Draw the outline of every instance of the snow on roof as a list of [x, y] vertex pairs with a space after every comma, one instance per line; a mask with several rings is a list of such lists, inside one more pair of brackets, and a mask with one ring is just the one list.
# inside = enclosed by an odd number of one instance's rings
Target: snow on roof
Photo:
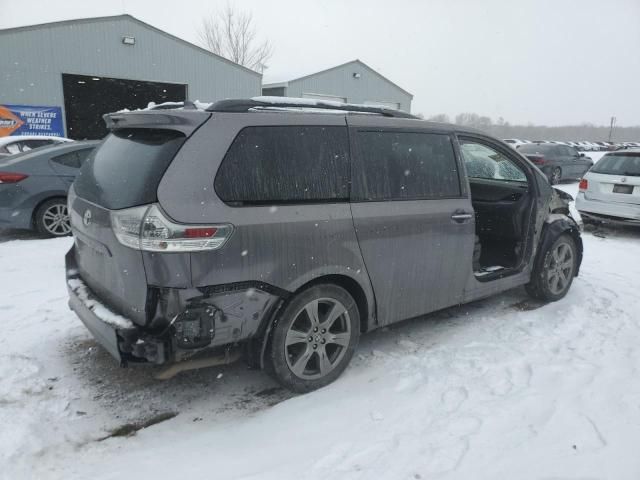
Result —
[[351, 105], [346, 103], [330, 100], [323, 100], [308, 98], [287, 97], [273, 96], [257, 96], [250, 99], [275, 105], [296, 103], [295, 104], [311, 106], [319, 106], [326, 105], [336, 107]]
[[[184, 102], [165, 102], [157, 104], [153, 101], [148, 103], [147, 107], [132, 110], [125, 108], [112, 113], [118, 113], [137, 112], [141, 111], [164, 110], [184, 110]], [[203, 102], [196, 100], [192, 102], [196, 108], [196, 110], [205, 110], [214, 103], [212, 102]]]
[[[369, 105], [346, 103], [330, 100], [326, 100], [307, 98], [290, 97], [268, 96], [257, 96], [250, 99], [272, 105], [254, 107], [250, 111], [285, 111], [301, 113], [321, 113], [344, 114], [353, 113], [353, 107], [365, 109], [386, 110], [395, 113], [399, 111], [383, 106], [377, 106], [373, 107]], [[363, 111], [357, 113], [368, 114], [374, 114], [379, 113], [374, 111], [369, 112]], [[333, 107], [332, 109], [322, 109], [323, 105]], [[334, 109], [337, 107], [344, 107], [344, 109]]]

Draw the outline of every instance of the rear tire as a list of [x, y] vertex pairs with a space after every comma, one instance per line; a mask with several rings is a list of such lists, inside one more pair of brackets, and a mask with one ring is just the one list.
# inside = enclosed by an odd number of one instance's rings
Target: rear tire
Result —
[[551, 175], [549, 180], [551, 184], [551, 185], [555, 185], [559, 184], [562, 178], [562, 172], [560, 168], [556, 167], [552, 170]]
[[34, 216], [34, 223], [36, 231], [43, 237], [63, 237], [71, 234], [70, 220], [67, 207], [67, 203], [65, 198], [54, 198], [46, 201], [39, 206]]
[[534, 298], [547, 302], [551, 302], [559, 300], [566, 295], [571, 285], [576, 272], [577, 262], [577, 250], [575, 242], [571, 236], [567, 234], [561, 234], [545, 252], [542, 252], [542, 258], [538, 260], [533, 272], [530, 283], [526, 285], [527, 292]]
[[329, 284], [320, 284], [307, 289], [295, 296], [285, 307], [275, 323], [268, 346], [266, 358], [266, 365], [268, 373], [287, 389], [301, 393], [305, 393], [322, 387], [336, 380], [346, 368], [357, 346], [360, 332], [360, 314], [356, 303], [351, 295], [340, 286]]

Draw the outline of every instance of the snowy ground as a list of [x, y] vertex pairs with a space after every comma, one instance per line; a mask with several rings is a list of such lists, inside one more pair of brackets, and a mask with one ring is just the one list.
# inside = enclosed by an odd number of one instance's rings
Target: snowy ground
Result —
[[[20, 233], [0, 236], [0, 316], [3, 333], [0, 337], [0, 478], [118, 479], [175, 478], [254, 479], [631, 479], [640, 478], [638, 443], [640, 436], [640, 319], [640, 231], [615, 230], [584, 234], [585, 256], [582, 272], [564, 301], [540, 307], [519, 290], [366, 335], [350, 368], [336, 383], [303, 397], [287, 394], [259, 372], [248, 371], [241, 364], [186, 373], [166, 382], [155, 381], [147, 369], [119, 369], [67, 308], [62, 260], [71, 240], [36, 240]], [[160, 422], [129, 435], [121, 435], [153, 422]], [[575, 194], [576, 183], [562, 187]]]

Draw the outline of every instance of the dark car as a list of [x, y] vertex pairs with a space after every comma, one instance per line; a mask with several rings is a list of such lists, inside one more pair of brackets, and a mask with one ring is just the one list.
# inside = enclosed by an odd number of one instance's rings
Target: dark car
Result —
[[570, 179], [579, 179], [593, 166], [593, 162], [591, 158], [586, 156], [575, 148], [570, 146], [546, 143], [534, 143], [520, 146], [517, 151], [528, 157], [547, 177], [552, 184], [556, 184], [563, 180]]
[[81, 141], [40, 147], [31, 151], [0, 159], [0, 228], [34, 229], [41, 235], [51, 237], [69, 235], [70, 229], [66, 199], [68, 190], [85, 159], [98, 143], [94, 141]]
[[168, 372], [227, 361], [243, 353], [250, 364], [264, 368], [288, 389], [308, 391], [333, 382], [348, 365], [361, 334], [400, 321], [524, 285], [534, 297], [553, 302], [565, 296], [580, 266], [583, 251], [579, 228], [568, 212], [568, 194], [554, 190], [543, 175], [528, 160], [502, 142], [477, 131], [454, 125], [426, 122], [405, 113], [382, 108], [282, 99], [277, 104], [261, 98], [221, 101], [204, 110], [162, 110], [113, 114], [105, 117], [111, 133], [88, 159], [68, 195], [74, 243], [66, 258], [70, 305], [98, 341], [123, 365], [141, 363], [170, 366]]

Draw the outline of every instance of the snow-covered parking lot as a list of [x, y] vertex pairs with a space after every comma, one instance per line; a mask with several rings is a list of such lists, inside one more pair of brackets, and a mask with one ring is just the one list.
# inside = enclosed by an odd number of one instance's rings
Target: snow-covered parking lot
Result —
[[[530, 301], [522, 289], [391, 327], [364, 337], [352, 364], [336, 383], [303, 397], [286, 393], [260, 372], [249, 371], [241, 364], [184, 373], [164, 383], [153, 379], [152, 369], [121, 369], [94, 341], [67, 305], [62, 259], [72, 239], [40, 240], [14, 233], [0, 237], [0, 326], [0, 477], [9, 479], [34, 478], [87, 479], [202, 478], [225, 479], [584, 479], [607, 478], [619, 480], [640, 478], [640, 297], [640, 231], [618, 229], [584, 233], [585, 256], [581, 273], [564, 301], [542, 306]], [[562, 186], [575, 196], [578, 184]]]

